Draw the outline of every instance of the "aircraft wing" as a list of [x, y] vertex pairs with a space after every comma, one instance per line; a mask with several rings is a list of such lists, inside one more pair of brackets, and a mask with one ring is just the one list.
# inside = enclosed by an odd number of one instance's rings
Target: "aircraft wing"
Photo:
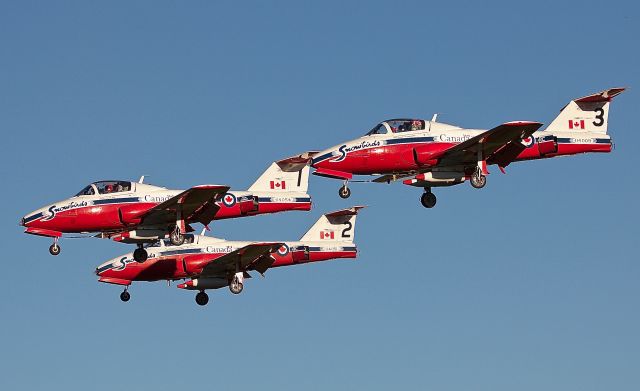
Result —
[[272, 265], [275, 259], [268, 255], [278, 250], [285, 243], [281, 243], [258, 243], [250, 244], [213, 260], [204, 267], [199, 277], [218, 277], [230, 275], [236, 272], [236, 264], [239, 263], [239, 271], [245, 271], [251, 268], [263, 273]]
[[438, 166], [447, 166], [465, 164], [473, 164], [477, 163], [479, 150], [481, 150], [483, 158], [489, 162], [504, 163], [509, 164], [520, 152], [526, 148], [520, 141], [530, 136], [543, 125], [537, 122], [520, 121], [505, 123], [467, 140], [452, 147], [444, 152], [439, 159]]
[[228, 186], [213, 185], [199, 185], [191, 188], [161, 203], [147, 211], [142, 216], [142, 221], [141, 225], [158, 225], [168, 223], [175, 223], [178, 217], [178, 210], [181, 209], [183, 218], [186, 224], [197, 222], [207, 225], [212, 220], [219, 209], [215, 202], [230, 189]]
[[[525, 122], [510, 122], [498, 126], [452, 147], [434, 156], [438, 161], [437, 167], [442, 167], [466, 165], [475, 165], [478, 160], [478, 151], [482, 149], [482, 155], [487, 162], [505, 167], [517, 157], [526, 147], [521, 141], [529, 137], [543, 125], [541, 123], [524, 121]], [[413, 176], [419, 173], [431, 171], [431, 167], [415, 171], [409, 171], [383, 175], [372, 181], [378, 183], [387, 183]]]

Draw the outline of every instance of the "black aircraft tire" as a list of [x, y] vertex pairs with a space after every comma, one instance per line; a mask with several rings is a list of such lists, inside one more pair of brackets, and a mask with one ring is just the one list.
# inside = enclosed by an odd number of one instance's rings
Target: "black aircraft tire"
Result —
[[481, 174], [480, 175], [474, 174], [471, 178], [470, 182], [471, 182], [472, 187], [479, 189], [483, 188], [486, 184], [486, 176]]
[[428, 192], [424, 192], [426, 193], [423, 193], [420, 200], [422, 205], [426, 208], [432, 208], [436, 205], [437, 199], [437, 198], [434, 193]]
[[201, 306], [205, 306], [209, 301], [209, 298], [207, 294], [203, 291], [197, 294], [195, 298], [196, 303]]
[[185, 238], [183, 234], [181, 234], [178, 230], [174, 230], [170, 235], [170, 241], [172, 245], [179, 246], [183, 244], [185, 240]]
[[59, 255], [61, 251], [61, 248], [56, 242], [49, 247], [49, 251], [51, 255], [55, 256]]
[[148, 259], [148, 255], [147, 251], [143, 248], [136, 248], [138, 249], [134, 250], [133, 257], [135, 261], [139, 263], [143, 263]]
[[350, 197], [351, 193], [350, 189], [348, 187], [344, 186], [342, 186], [339, 190], [339, 196], [344, 199], [346, 199]]
[[[239, 282], [235, 283], [233, 283], [229, 285], [229, 287], [230, 291], [234, 294], [239, 294], [242, 292], [243, 288], [243, 283]], [[235, 289], [234, 287], [235, 284]]]
[[120, 295], [120, 297], [121, 301], [126, 302], [128, 302], [130, 299], [130, 295], [127, 291], [123, 291]]

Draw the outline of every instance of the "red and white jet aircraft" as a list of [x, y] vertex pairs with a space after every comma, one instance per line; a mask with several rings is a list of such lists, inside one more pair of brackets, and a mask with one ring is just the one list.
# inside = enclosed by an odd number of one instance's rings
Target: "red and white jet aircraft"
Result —
[[317, 170], [312, 174], [343, 180], [344, 184], [338, 194], [343, 198], [349, 198], [350, 191], [347, 185], [354, 175], [382, 175], [372, 182], [388, 183], [403, 178], [403, 184], [425, 188], [420, 202], [429, 209], [436, 205], [436, 197], [431, 191], [432, 187], [457, 185], [469, 179], [472, 186], [479, 189], [486, 185], [487, 165], [498, 165], [502, 172], [512, 162], [591, 152], [611, 152], [612, 142], [607, 132], [609, 106], [612, 98], [623, 92], [625, 88], [612, 88], [607, 90], [571, 101], [561, 111], [557, 118], [544, 130], [538, 130], [543, 124], [535, 122], [509, 122], [488, 130], [466, 129], [436, 121], [436, 116], [430, 121], [419, 119], [393, 119], [382, 122], [362, 137], [335, 146], [320, 152], [311, 152], [286, 160], [292, 166], [308, 162]]
[[354, 236], [356, 217], [360, 206], [350, 208], [323, 215], [298, 242], [263, 242], [231, 241], [205, 236], [187, 234], [185, 243], [179, 247], [173, 246], [169, 240], [163, 240], [147, 246], [149, 253], [149, 259], [143, 263], [136, 262], [132, 253], [117, 257], [98, 266], [95, 272], [101, 282], [125, 286], [120, 296], [121, 300], [126, 302], [131, 298], [127, 288], [133, 281], [188, 280], [176, 286], [182, 289], [199, 291], [195, 298], [198, 305], [206, 305], [210, 299], [204, 290], [221, 288], [228, 286], [232, 293], [239, 294], [243, 289], [244, 278], [250, 278], [248, 271], [256, 271], [263, 275], [270, 268], [322, 261], [339, 258], [357, 258], [357, 249], [354, 243]]
[[148, 255], [142, 244], [156, 241], [167, 236], [173, 244], [180, 245], [184, 240], [184, 233], [193, 231], [191, 224], [200, 223], [206, 226], [213, 220], [223, 219], [294, 210], [307, 211], [311, 209], [311, 197], [307, 194], [309, 169], [290, 171], [282, 170], [280, 162], [274, 162], [247, 191], [229, 191], [229, 186], [211, 185], [196, 186], [187, 190], [173, 190], [143, 183], [144, 176], [137, 182], [112, 180], [92, 183], [71, 198], [51, 204], [30, 213], [21, 219], [21, 225], [26, 227], [25, 233], [54, 238], [49, 250], [52, 255], [60, 254], [59, 238], [68, 233], [87, 233], [125, 243], [137, 243], [138, 249], [134, 252], [137, 262], [144, 262]]

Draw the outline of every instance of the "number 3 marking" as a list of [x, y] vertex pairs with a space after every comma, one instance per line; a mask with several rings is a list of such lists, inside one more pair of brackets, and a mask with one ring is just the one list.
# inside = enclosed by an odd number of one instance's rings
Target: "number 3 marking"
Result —
[[347, 226], [342, 232], [342, 237], [345, 238], [349, 238], [351, 237], [350, 232], [352, 228], [352, 223], [348, 221], [345, 223], [343, 223]]
[[601, 108], [597, 108], [595, 111], [597, 114], [595, 118], [595, 119], [599, 121], [594, 121], [593, 124], [594, 126], [599, 127], [603, 125], [604, 123], [604, 110]]

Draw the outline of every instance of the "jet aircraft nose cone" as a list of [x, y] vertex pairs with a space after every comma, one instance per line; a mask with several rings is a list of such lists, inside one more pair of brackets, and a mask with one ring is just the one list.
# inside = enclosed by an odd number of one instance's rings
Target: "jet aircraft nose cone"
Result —
[[96, 267], [94, 272], [96, 276], [103, 276], [103, 274], [111, 268], [111, 264], [109, 263], [105, 264], [103, 264]]
[[27, 215], [23, 217], [19, 220], [19, 225], [25, 227], [29, 227], [33, 222], [32, 220], [28, 220], [29, 215]]

